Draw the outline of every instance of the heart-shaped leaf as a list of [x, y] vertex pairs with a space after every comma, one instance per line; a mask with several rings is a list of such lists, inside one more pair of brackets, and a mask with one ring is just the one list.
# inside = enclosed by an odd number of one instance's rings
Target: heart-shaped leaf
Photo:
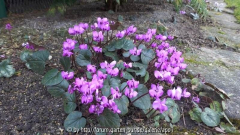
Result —
[[90, 60], [91, 61], [92, 54], [90, 50], [80, 50], [78, 56], [77, 54], [76, 60], [77, 64], [81, 66], [88, 66], [86, 65], [91, 64]]
[[11, 77], [15, 72], [15, 67], [14, 69], [12, 65], [10, 65], [10, 60], [8, 59], [5, 60], [3, 60], [0, 64], [0, 77]]
[[149, 73], [147, 71], [146, 74], [144, 78], [144, 83], [146, 83], [149, 79]]
[[155, 54], [153, 50], [151, 49], [143, 49], [141, 53], [141, 57], [142, 63], [148, 65], [151, 60], [155, 58]]
[[92, 73], [87, 71], [86, 74], [88, 79], [92, 79]]
[[27, 58], [31, 55], [33, 55], [31, 54], [33, 53], [28, 50], [24, 50], [22, 53], [21, 51], [20, 58], [23, 62], [27, 62]]
[[201, 118], [201, 114], [202, 112], [201, 108], [195, 108], [197, 107], [194, 108], [191, 110], [189, 112], [191, 119], [197, 121], [198, 122], [202, 122]]
[[205, 108], [204, 112], [202, 112], [201, 117], [202, 121], [208, 126], [213, 127], [217, 126], [220, 122], [220, 118], [218, 114], [213, 110], [209, 108]]
[[42, 84], [46, 86], [52, 86], [60, 83], [63, 79], [60, 72], [56, 69], [52, 69], [46, 73], [42, 80]]
[[102, 89], [101, 90], [103, 95], [107, 97], [111, 94], [110, 88], [112, 88], [110, 87], [114, 88], [118, 87], [119, 88], [121, 80], [120, 82], [120, 79], [116, 78], [110, 78], [112, 79], [107, 78], [104, 82], [104, 85]]
[[146, 46], [144, 44], [140, 44], [138, 47], [138, 49], [146, 49]]
[[132, 61], [139, 61], [140, 59], [140, 57], [139, 56], [131, 55], [130, 58]]
[[130, 80], [134, 77], [128, 72], [126, 71], [124, 72], [123, 73], [123, 78], [129, 80]]
[[26, 59], [27, 63], [32, 70], [37, 73], [42, 74], [44, 73], [46, 61], [48, 60], [49, 56], [50, 53], [46, 50], [40, 50], [38, 51], [31, 54], [33, 55], [28, 55], [28, 57], [26, 57]]
[[135, 73], [137, 74], [135, 75], [141, 75], [139, 76], [144, 77], [146, 74], [146, 70], [147, 69], [143, 68], [139, 70], [138, 69]]
[[120, 126], [120, 119], [118, 114], [114, 113], [111, 111], [107, 109], [105, 109], [103, 113], [100, 114], [97, 118], [98, 121], [101, 126], [101, 127], [106, 128], [119, 128]]
[[125, 57], [129, 57], [131, 55], [130, 52], [124, 52], [123, 55]]
[[128, 111], [129, 102], [128, 98], [124, 95], [123, 96], [122, 95], [120, 99], [116, 99], [114, 100], [117, 105], [119, 110], [121, 111], [121, 115], [125, 115]]
[[71, 64], [70, 59], [69, 57], [61, 57], [60, 60], [60, 62], [64, 69], [64, 71], [69, 71], [70, 69]]
[[78, 111], [74, 111], [70, 113], [67, 117], [64, 122], [64, 126], [67, 131], [69, 131], [69, 129], [80, 129], [84, 127], [85, 127], [86, 123], [86, 120], [83, 116], [82, 118], [82, 113]]
[[235, 133], [240, 133], [240, 132], [236, 130], [236, 128], [227, 123], [226, 125], [224, 122], [221, 122], [220, 124], [221, 130], [222, 128], [225, 132], [230, 133], [237, 134]]
[[105, 50], [104, 55], [109, 57], [116, 61], [119, 61], [119, 58], [117, 54], [118, 53], [106, 51]]
[[75, 93], [69, 94], [71, 93], [66, 92], [64, 95], [65, 95], [64, 98], [64, 111], [68, 114], [72, 112], [76, 109], [77, 105], [75, 102], [76, 102], [76, 98]]
[[47, 87], [47, 90], [51, 95], [55, 97], [59, 97], [63, 96], [65, 92], [68, 88], [69, 84], [68, 81], [64, 80], [62, 82], [56, 85]]
[[[131, 101], [134, 101], [136, 98], [137, 100], [133, 104], [136, 107], [140, 108], [140, 109], [145, 109], [146, 110], [146, 109], [149, 109], [151, 107], [151, 100], [150, 100], [150, 97], [149, 94], [146, 94], [146, 93], [148, 93], [148, 90], [147, 87], [144, 85], [143, 84], [139, 84], [138, 88], [137, 89], [135, 89], [138, 92], [138, 95], [135, 97], [134, 98], [131, 98]], [[146, 95], [142, 96], [143, 94], [146, 94]], [[140, 96], [142, 96], [141, 98], [139, 98]], [[138, 97], [139, 99], [137, 99]]]
[[134, 62], [133, 65], [133, 67], [137, 67], [141, 69], [142, 68], [143, 68], [147, 69], [148, 67], [149, 66], [138, 62]]

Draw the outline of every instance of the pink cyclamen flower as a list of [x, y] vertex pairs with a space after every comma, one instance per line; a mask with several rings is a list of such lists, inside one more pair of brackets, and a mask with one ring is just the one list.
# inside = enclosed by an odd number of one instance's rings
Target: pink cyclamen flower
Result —
[[129, 88], [133, 88], [134, 89], [138, 88], [139, 82], [140, 81], [135, 81], [133, 77], [132, 79], [127, 81], [127, 86], [128, 84]]
[[75, 89], [70, 85], [68, 87], [68, 93], [72, 94], [73, 93]]
[[154, 37], [158, 40], [160, 40], [164, 41], [168, 38], [167, 37], [160, 34], [158, 35], [157, 35]]
[[152, 38], [153, 34], [151, 33], [147, 33], [143, 36], [144, 38], [145, 43], [146, 42], [150, 42]]
[[79, 46], [80, 50], [87, 50], [88, 48], [87, 44], [80, 44]]
[[163, 99], [162, 102], [159, 98], [157, 99], [153, 102], [152, 107], [156, 110], [160, 111], [160, 113], [162, 113], [168, 110], [168, 108], [165, 103], [166, 103], [166, 99]]
[[118, 31], [116, 35], [117, 38], [120, 39], [124, 37], [126, 33], [126, 30], [122, 30], [124, 31]]
[[148, 32], [146, 33], [150, 34], [155, 35], [157, 30], [155, 29], [148, 29]]
[[143, 40], [144, 39], [144, 35], [142, 34], [137, 34], [136, 36], [136, 40]]
[[187, 13], [184, 11], [180, 11], [180, 15], [181, 14], [183, 15]]
[[82, 95], [81, 98], [81, 103], [86, 104], [91, 103], [93, 100], [93, 95]]
[[75, 35], [76, 33], [74, 29], [75, 28], [70, 28], [69, 27], [68, 32], [70, 35]]
[[197, 95], [197, 97], [193, 97], [192, 100], [197, 103], [201, 102], [200, 101], [200, 99]]
[[111, 93], [114, 99], [116, 99], [120, 98], [122, 94], [117, 86], [116, 89], [115, 89], [111, 87]]
[[128, 86], [125, 90], [124, 94], [128, 97], [131, 98], [136, 97], [138, 93], [136, 91], [135, 92], [133, 88], [130, 88], [129, 90]]
[[63, 56], [70, 57], [73, 53], [71, 51], [67, 50], [63, 50]]
[[99, 78], [102, 79], [106, 79], [107, 78], [107, 74], [104, 74], [100, 71], [97, 72]]
[[128, 27], [127, 31], [126, 29], [126, 34], [129, 35], [130, 35], [136, 32], [137, 28], [136, 27], [135, 28], [133, 24], [132, 26]]
[[89, 109], [89, 113], [93, 113], [98, 115], [102, 113], [104, 110], [104, 106], [99, 104], [95, 105], [91, 105]]
[[150, 96], [156, 98], [156, 99], [162, 96], [163, 94], [163, 89], [162, 91], [163, 87], [161, 85], [160, 87], [158, 83], [158, 85], [152, 84], [151, 85], [151, 89], [149, 91]]
[[137, 49], [135, 46], [134, 48], [129, 50], [129, 53], [133, 55], [138, 56], [141, 54], [142, 49]]
[[83, 28], [85, 30], [87, 30], [89, 26], [88, 23], [80, 23], [79, 26]]
[[114, 101], [114, 99], [110, 99], [112, 100], [109, 100], [109, 107], [108, 108], [114, 113], [121, 113], [121, 111], [119, 110], [117, 105]]
[[155, 48], [157, 45], [157, 43], [152, 43], [151, 46], [153, 48]]
[[85, 30], [80, 26], [79, 25], [75, 25], [74, 28], [73, 28], [76, 34], [83, 34]]
[[68, 72], [62, 71], [61, 74], [64, 79], [69, 80], [73, 78], [74, 76], [74, 72]]
[[63, 49], [66, 50], [73, 50], [75, 47], [75, 43], [76, 45], [77, 41], [71, 39], [67, 39], [63, 44]]
[[132, 68], [132, 63], [131, 62], [127, 64], [125, 61], [124, 63], [123, 63], [125, 68]]
[[96, 66], [94, 65], [89, 64], [88, 66], [87, 64], [87, 71], [92, 72], [90, 73], [95, 73], [96, 71]]
[[107, 61], [104, 62], [100, 63], [100, 67], [104, 69], [112, 68], [116, 65], [116, 61], [112, 61], [109, 65]]
[[98, 24], [98, 28], [99, 28], [104, 31], [105, 29], [105, 31], [109, 31], [110, 29], [110, 27], [109, 22], [107, 18], [102, 18], [98, 17], [97, 19], [98, 23], [96, 24]]
[[178, 86], [176, 90], [175, 88], [171, 90], [169, 90], [167, 91], [167, 95], [173, 99], [176, 100], [180, 100], [182, 96], [182, 89], [179, 87]]
[[182, 96], [186, 98], [190, 97], [191, 95], [191, 93], [189, 92], [187, 92], [187, 88], [186, 87], [183, 91]]
[[5, 54], [1, 55], [0, 54], [0, 58], [5, 58]]
[[93, 50], [98, 53], [101, 53], [102, 52], [102, 48], [98, 47], [93, 47]]
[[111, 75], [112, 76], [118, 76], [119, 70], [118, 68], [108, 68], [107, 71], [107, 73]]
[[6, 24], [5, 29], [10, 30], [12, 29], [12, 26], [10, 24]]
[[174, 38], [175, 37], [170, 35], [167, 37], [169, 40], [173, 40]]
[[92, 32], [93, 36], [93, 40], [97, 42], [100, 42], [104, 40], [104, 37], [102, 31], [96, 32], [98, 31], [94, 31]]

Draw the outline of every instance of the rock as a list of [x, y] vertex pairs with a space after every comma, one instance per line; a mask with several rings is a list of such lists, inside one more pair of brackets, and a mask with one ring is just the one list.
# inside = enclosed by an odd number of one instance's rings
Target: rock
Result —
[[215, 49], [211, 49], [202, 47], [200, 50], [195, 50], [195, 52], [194, 53], [190, 53], [184, 54], [185, 60], [188, 64], [188, 70], [189, 70], [195, 74], [200, 74], [204, 77], [205, 81], [213, 84], [217, 87], [223, 90], [228, 94], [232, 94], [234, 95], [230, 96], [231, 99], [226, 101], [228, 108], [225, 112], [229, 118], [236, 119], [240, 119], [240, 114], [236, 112], [240, 110], [239, 103], [240, 105], [240, 89], [239, 85], [240, 79], [240, 53], [225, 50]]

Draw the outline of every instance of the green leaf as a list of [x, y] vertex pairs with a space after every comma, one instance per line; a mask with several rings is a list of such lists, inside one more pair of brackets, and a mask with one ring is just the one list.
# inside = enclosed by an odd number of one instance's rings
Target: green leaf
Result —
[[193, 85], [197, 85], [199, 82], [198, 78], [193, 78], [191, 81], [192, 86]]
[[213, 110], [209, 108], [205, 108], [204, 112], [202, 112], [201, 117], [202, 121], [208, 126], [213, 127], [217, 126], [220, 122], [220, 118], [218, 114], [218, 113]]
[[192, 120], [194, 120], [198, 122], [202, 122], [201, 118], [201, 114], [202, 112], [201, 108], [193, 108], [193, 109], [189, 111], [190, 116]]
[[139, 56], [131, 55], [130, 58], [132, 61], [139, 61], [140, 59], [140, 57]]
[[118, 63], [117, 61], [116, 67], [120, 70], [126, 69], [125, 68], [122, 60], [121, 59]]
[[70, 69], [71, 64], [70, 59], [69, 57], [61, 57], [60, 60], [60, 62], [64, 69], [64, 71], [69, 71]]
[[68, 88], [69, 84], [68, 81], [64, 80], [62, 82], [56, 85], [47, 87], [47, 90], [51, 95], [55, 97], [59, 97], [63, 96], [65, 92]]
[[146, 46], [142, 44], [141, 43], [138, 47], [138, 49], [146, 49]]
[[118, 16], [118, 21], [121, 22], [123, 22], [123, 16], [121, 15]]
[[88, 79], [92, 79], [92, 73], [87, 71], [86, 74]]
[[167, 111], [162, 114], [164, 114], [170, 116], [168, 117], [166, 116], [164, 116], [166, 121], [169, 121], [171, 120], [168, 120], [169, 118], [170, 117], [172, 120], [171, 122], [174, 123], [178, 122], [180, 119], [180, 112], [178, 110], [178, 106], [175, 102], [175, 101], [170, 98], [167, 98], [166, 103], [166, 107], [167, 105], [168, 109]]
[[117, 4], [120, 5], [120, 0], [116, 0]]
[[123, 78], [129, 80], [130, 80], [134, 77], [128, 72], [126, 71], [124, 72], [123, 73]]
[[141, 57], [142, 63], [148, 65], [151, 60], [155, 58], [155, 54], [153, 50], [151, 49], [143, 49], [141, 53]]
[[191, 79], [183, 78], [182, 81], [183, 83], [187, 83], [191, 82]]
[[134, 46], [133, 41], [125, 38], [123, 38], [119, 40], [115, 40], [115, 41], [110, 43], [106, 48], [109, 50], [107, 51], [115, 51], [115, 49], [125, 49], [123, 50], [127, 51], [134, 48], [135, 44]]
[[127, 114], [128, 110], [129, 102], [128, 98], [124, 95], [119, 99], [116, 99], [114, 100], [117, 105], [119, 110], [121, 111], [121, 115], [123, 115]]
[[63, 79], [60, 72], [56, 69], [52, 69], [46, 73], [43, 78], [41, 82], [42, 82], [43, 85], [48, 86], [52, 86], [60, 83]]
[[76, 102], [76, 98], [75, 93], [70, 94], [70, 93], [67, 92], [63, 95], [65, 95], [64, 100], [64, 111], [68, 114], [72, 112], [76, 109], [77, 105], [75, 102]]
[[[151, 106], [151, 102], [149, 94], [146, 95], [140, 98], [133, 103], [134, 106], [139, 108], [141, 109], [145, 109], [145, 110], [150, 108]], [[142, 84], [139, 84], [138, 88], [136, 89], [135, 89], [138, 93], [138, 95], [136, 97], [132, 98], [131, 97], [131, 102], [138, 98], [139, 97], [146, 93], [148, 93], [148, 90], [146, 86]]]
[[120, 126], [120, 119], [118, 114], [114, 113], [111, 111], [107, 109], [105, 109], [103, 113], [100, 114], [97, 118], [98, 121], [101, 126], [101, 127], [106, 128], [119, 128]]
[[23, 50], [25, 51], [22, 51], [20, 55], [20, 59], [24, 62], [27, 62], [27, 58], [33, 53], [28, 50]]
[[147, 69], [148, 67], [149, 66], [138, 62], [134, 62], [133, 65], [133, 67], [137, 67], [141, 69], [142, 68], [143, 68]]
[[149, 72], [146, 72], [146, 74], [144, 78], [144, 83], [146, 83], [149, 79]]
[[10, 60], [8, 59], [5, 60], [3, 60], [0, 64], [0, 77], [12, 77], [10, 76], [14, 75], [15, 71], [15, 67], [14, 69], [12, 65], [10, 65]]
[[125, 82], [123, 82], [120, 87], [120, 91], [124, 91], [123, 90], [127, 85], [127, 83]]
[[236, 128], [227, 123], [227, 124], [223, 122], [220, 123], [220, 128], [224, 130], [225, 132], [229, 133], [233, 133], [234, 134], [239, 133], [236, 129]]
[[123, 55], [125, 57], [129, 57], [131, 55], [130, 52], [124, 52]]
[[116, 78], [110, 78], [112, 79], [106, 78], [108, 79], [105, 79], [103, 88], [101, 90], [103, 95], [107, 97], [111, 94], [110, 88], [112, 88], [110, 87], [114, 88], [118, 87], [119, 88], [121, 80], [120, 82], [120, 79]]
[[29, 66], [33, 71], [37, 73], [42, 74], [44, 73], [46, 61], [48, 60], [49, 56], [50, 53], [46, 50], [42, 50], [32, 53], [32, 55], [28, 55], [28, 57], [26, 57], [26, 60]]
[[214, 101], [210, 104], [210, 108], [215, 111], [219, 113], [221, 113], [223, 110], [220, 103], [218, 101]]
[[91, 61], [92, 54], [90, 50], [80, 50], [78, 56], [77, 54], [76, 60], [77, 64], [81, 66], [88, 66], [86, 65], [91, 64], [90, 60]]
[[146, 74], [146, 69], [143, 68], [135, 72], [136, 74], [137, 75], [141, 75], [139, 76], [144, 77]]
[[118, 57], [117, 53], [113, 52], [105, 51], [104, 54], [105, 55], [111, 58], [116, 61], [119, 61], [119, 57]]
[[64, 126], [67, 131], [69, 130], [67, 129], [80, 129], [84, 127], [85, 127], [86, 123], [86, 120], [83, 116], [82, 118], [82, 113], [78, 111], [74, 111], [70, 113], [67, 117], [64, 122]]

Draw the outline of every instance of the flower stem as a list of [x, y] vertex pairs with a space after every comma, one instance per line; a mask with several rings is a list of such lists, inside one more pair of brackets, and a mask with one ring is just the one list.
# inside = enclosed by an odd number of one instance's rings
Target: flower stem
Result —
[[132, 104], [139, 99], [148, 94], [150, 93], [148, 92], [140, 96], [130, 103]]

